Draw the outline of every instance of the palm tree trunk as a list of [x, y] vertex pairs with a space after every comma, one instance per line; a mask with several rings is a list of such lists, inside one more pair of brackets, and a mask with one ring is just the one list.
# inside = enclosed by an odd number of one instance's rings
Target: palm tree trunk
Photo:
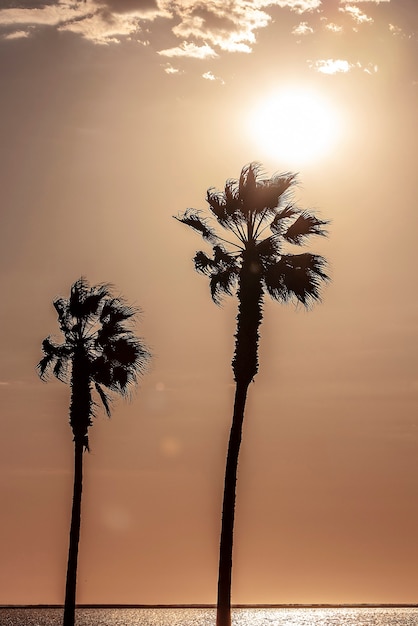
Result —
[[74, 626], [75, 621], [76, 589], [78, 554], [81, 519], [81, 507], [83, 472], [83, 450], [88, 448], [88, 429], [91, 424], [91, 411], [92, 399], [91, 399], [89, 362], [83, 344], [74, 351], [71, 384], [70, 423], [74, 437], [74, 477], [72, 510], [69, 543], [64, 612], [63, 626]]
[[238, 460], [242, 434], [242, 429], [248, 384], [241, 384], [237, 383], [236, 387], [233, 418], [229, 441], [225, 475], [221, 534], [219, 560], [218, 591], [216, 626], [231, 626], [231, 592], [233, 536], [234, 525]]
[[233, 417], [228, 449], [225, 476], [219, 562], [217, 610], [216, 626], [231, 626], [231, 604], [232, 558], [238, 460], [241, 442], [243, 421], [248, 387], [258, 370], [258, 346], [259, 336], [258, 332], [262, 319], [262, 295], [261, 270], [258, 259], [252, 251], [246, 251], [243, 255], [243, 263], [240, 274], [238, 295], [239, 307], [234, 358], [232, 363], [236, 385]]
[[77, 567], [78, 557], [78, 550], [80, 533], [81, 513], [82, 482], [83, 476], [83, 443], [79, 441], [75, 440], [74, 445], [74, 474], [73, 497], [70, 532], [67, 570], [65, 600], [63, 626], [74, 626], [75, 622], [76, 590]]

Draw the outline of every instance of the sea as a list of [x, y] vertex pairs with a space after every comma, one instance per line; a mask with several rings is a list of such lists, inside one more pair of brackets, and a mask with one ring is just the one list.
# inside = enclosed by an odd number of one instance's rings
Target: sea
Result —
[[[381, 607], [295, 608], [234, 608], [232, 612], [232, 626], [418, 626], [418, 607]], [[216, 611], [212, 608], [78, 608], [76, 612], [76, 626], [215, 626]], [[63, 610], [59, 608], [45, 608], [1, 607], [0, 612], [0, 626], [61, 626]]]

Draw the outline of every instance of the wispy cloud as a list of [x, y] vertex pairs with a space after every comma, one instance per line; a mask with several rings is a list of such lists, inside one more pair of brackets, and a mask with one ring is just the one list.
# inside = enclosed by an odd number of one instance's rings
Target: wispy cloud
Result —
[[389, 23], [388, 28], [389, 26], [389, 31], [395, 36], [405, 36], [403, 30], [398, 26], [391, 23]]
[[102, 12], [98, 12], [82, 19], [73, 21], [59, 26], [58, 30], [72, 32], [78, 34], [95, 43], [100, 44], [119, 43], [122, 37], [126, 37], [138, 32], [138, 21], [130, 16], [118, 13], [108, 14]]
[[222, 0], [210, 0], [204, 3], [194, 1], [188, 2], [178, 1], [175, 7], [175, 13], [180, 22], [171, 30], [176, 36], [187, 40], [202, 41], [227, 52], [239, 52], [248, 53], [252, 51], [251, 46], [256, 42], [255, 31], [268, 25], [272, 18], [261, 8], [272, 4], [266, 0], [261, 0], [257, 3], [250, 3], [245, 0], [236, 0], [227, 4]]
[[16, 30], [18, 31], [13, 31], [6, 34], [4, 37], [6, 40], [26, 38], [30, 36], [30, 31], [26, 30]]
[[325, 30], [327, 30], [334, 33], [339, 33], [343, 32], [343, 28], [342, 26], [332, 22], [328, 22], [325, 20], [324, 26]]
[[172, 74], [173, 75], [182, 73], [180, 69], [174, 67], [169, 63], [168, 63], [163, 66], [164, 67], [164, 71], [168, 74]]
[[326, 74], [345, 73], [349, 71], [355, 66], [346, 60], [338, 59], [323, 59], [325, 60], [308, 61], [309, 66], [319, 72]]
[[[345, 31], [357, 30], [357, 25], [372, 24], [375, 14], [371, 17], [364, 10], [365, 5], [376, 8], [381, 3], [389, 4], [390, 0], [334, 0], [329, 3], [323, 0], [222, 0], [32, 0], [2, 0], [8, 8], [0, 8], [0, 38], [4, 40], [17, 40], [35, 36], [47, 28], [80, 36], [94, 44], [111, 45], [118, 44], [124, 40], [135, 41], [139, 44], [149, 45], [152, 40], [157, 54], [163, 57], [183, 59], [187, 58], [204, 60], [217, 57], [224, 53], [250, 54], [256, 45], [258, 32], [273, 24], [273, 17], [280, 8], [288, 17], [291, 12], [303, 16], [297, 25], [289, 26], [289, 35], [305, 37], [315, 32], [322, 23], [322, 29], [332, 33], [343, 33], [343, 26], [327, 19], [335, 18], [338, 10]], [[325, 73], [332, 73], [349, 71], [342, 62], [326, 60], [316, 70]], [[176, 39], [169, 47], [158, 49], [158, 37], [165, 28]], [[180, 74], [178, 69], [168, 64], [162, 67], [167, 74]], [[398, 28], [388, 24], [391, 34], [400, 35]], [[348, 28], [343, 20], [356, 23], [356, 27]]]
[[206, 80], [213, 81], [217, 81], [221, 83], [221, 84], [225, 84], [224, 83], [223, 79], [214, 75], [211, 71], [208, 71], [203, 74], [202, 73], [202, 78], [204, 78]]
[[351, 4], [364, 3], [368, 2], [372, 4], [373, 3], [377, 5], [381, 4], [382, 3], [389, 3], [392, 1], [390, 0], [340, 0], [341, 5], [342, 4]]
[[331, 75], [339, 73], [346, 73], [354, 69], [357, 69], [369, 74], [375, 74], [378, 70], [378, 65], [370, 63], [364, 66], [361, 62], [352, 63], [343, 59], [322, 59], [317, 61], [308, 60], [309, 67], [320, 73]]
[[271, 2], [267, 4], [271, 5], [275, 4], [278, 6], [283, 8], [287, 8], [300, 14], [307, 12], [311, 12], [315, 10], [320, 8], [322, 1], [320, 0], [276, 0], [276, 2]]
[[[30, 6], [22, 0], [9, 0], [6, 8], [0, 9], [0, 34], [3, 30], [3, 39], [11, 39], [35, 34], [42, 27], [48, 27], [77, 34], [96, 44], [118, 43], [123, 38], [134, 36], [141, 38], [143, 23], [163, 18], [171, 21], [173, 35], [195, 45], [200, 41], [228, 52], [251, 52], [252, 46], [256, 41], [256, 31], [267, 26], [272, 20], [267, 10], [276, 7], [286, 9], [300, 14], [313, 12], [321, 7], [321, 0], [231, 0], [227, 3], [222, 0], [126, 0], [32, 0]], [[27, 27], [32, 26], [33, 30], [18, 28], [23, 25]]]
[[314, 29], [310, 26], [309, 26], [307, 22], [300, 22], [297, 26], [293, 28], [292, 33], [294, 35], [305, 35], [310, 34], [314, 32]]
[[[54, 27], [58, 30], [73, 32], [78, 34], [94, 43], [102, 44], [119, 42], [119, 38], [128, 36], [134, 33], [140, 33], [140, 21], [151, 21], [159, 17], [172, 17], [164, 9], [159, 7], [155, 2], [139, 0], [86, 0], [82, 2], [75, 0], [59, 0], [53, 4], [46, 1], [34, 2], [29, 9], [25, 3], [14, 0], [9, 3], [9, 8], [0, 9], [0, 29], [8, 29], [21, 25], [31, 26], [35, 28], [46, 27]], [[4, 38], [11, 38], [10, 33], [6, 31]]]
[[218, 56], [216, 52], [207, 44], [200, 46], [193, 43], [189, 43], [184, 41], [180, 46], [164, 50], [159, 51], [158, 54], [163, 56], [170, 57], [189, 57], [193, 58], [200, 59], [212, 58]]
[[346, 13], [354, 19], [358, 24], [362, 24], [366, 23], [370, 24], [374, 22], [373, 18], [372, 18], [358, 8], [357, 6], [346, 5], [338, 10], [341, 12]]

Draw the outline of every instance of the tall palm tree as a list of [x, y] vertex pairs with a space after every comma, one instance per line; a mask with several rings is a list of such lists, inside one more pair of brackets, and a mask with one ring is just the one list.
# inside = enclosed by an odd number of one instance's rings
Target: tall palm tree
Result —
[[[235, 508], [237, 469], [248, 386], [258, 371], [258, 355], [259, 329], [262, 319], [264, 294], [269, 294], [273, 299], [283, 302], [294, 300], [306, 306], [319, 299], [319, 288], [328, 278], [325, 272], [325, 258], [309, 252], [294, 254], [285, 251], [285, 244], [302, 245], [310, 235], [326, 235], [324, 228], [327, 222], [319, 219], [311, 212], [301, 210], [293, 204], [291, 191], [296, 182], [296, 175], [291, 173], [278, 174], [265, 179], [260, 164], [252, 163], [242, 169], [239, 180], [227, 180], [224, 191], [208, 190], [209, 219], [196, 210], [190, 209], [176, 219], [192, 228], [213, 246], [213, 257], [208, 257], [202, 250], [196, 253], [194, 260], [196, 270], [209, 277], [212, 298], [218, 305], [224, 293], [231, 295], [236, 291], [238, 299], [238, 309], [235, 348], [232, 364], [236, 387], [232, 422], [226, 464], [220, 545], [217, 606], [217, 626], [231, 626], [231, 588], [233, 535]], [[212, 217], [227, 233], [222, 235], [210, 222]]]
[[74, 475], [73, 498], [69, 545], [63, 625], [74, 626], [75, 616], [76, 586], [78, 551], [80, 531], [83, 470], [83, 450], [89, 450], [88, 429], [92, 426], [95, 404], [92, 393], [96, 391], [109, 418], [111, 413], [111, 392], [125, 396], [139, 375], [143, 374], [150, 355], [142, 341], [135, 336], [132, 330], [132, 323], [137, 313], [136, 309], [127, 305], [123, 299], [112, 295], [110, 285], [102, 284], [90, 287], [85, 278], [80, 278], [72, 285], [69, 299], [57, 298], [53, 303], [58, 315], [58, 320], [63, 339], [60, 344], [49, 336], [42, 343], [43, 357], [37, 367], [41, 379], [46, 380], [51, 373], [61, 381], [71, 384], [71, 396], [69, 414], [74, 444]]

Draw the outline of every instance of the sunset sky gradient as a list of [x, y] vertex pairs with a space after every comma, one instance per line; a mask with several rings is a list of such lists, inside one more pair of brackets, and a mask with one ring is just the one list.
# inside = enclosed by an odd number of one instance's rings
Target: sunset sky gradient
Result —
[[[91, 283], [111, 282], [125, 298], [143, 309], [138, 331], [154, 353], [153, 364], [128, 403], [116, 400], [111, 421], [99, 409], [90, 435], [91, 453], [85, 456], [85, 482], [79, 568], [79, 603], [215, 603], [223, 473], [234, 391], [231, 363], [237, 301], [229, 297], [220, 308], [211, 302], [208, 281], [194, 272], [192, 257], [203, 246], [199, 237], [171, 218], [187, 208], [204, 209], [207, 187], [221, 187], [249, 161], [261, 161], [267, 173], [299, 171], [298, 203], [331, 220], [329, 239], [312, 239], [311, 249], [327, 257], [332, 281], [323, 291], [323, 302], [307, 312], [300, 307], [266, 302], [261, 332], [260, 369], [249, 393], [239, 469], [233, 581], [233, 603], [418, 602], [418, 297], [417, 293], [418, 107], [418, 6], [416, 0], [86, 0], [0, 0], [0, 192], [1, 204], [0, 499], [0, 603], [63, 603], [72, 482], [72, 439], [68, 421], [69, 388], [59, 382], [41, 383], [36, 372], [42, 338], [58, 332], [52, 299], [68, 295], [71, 284], [83, 274]], [[327, 146], [306, 158], [274, 148], [255, 131], [254, 115], [270, 97], [297, 92], [309, 93], [306, 103], [323, 102], [338, 122]], [[292, 121], [278, 109], [271, 135]]]

